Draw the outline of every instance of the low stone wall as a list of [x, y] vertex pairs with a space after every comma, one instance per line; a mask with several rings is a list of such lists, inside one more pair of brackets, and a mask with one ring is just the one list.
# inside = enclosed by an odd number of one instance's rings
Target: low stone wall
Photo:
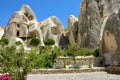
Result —
[[96, 69], [36, 69], [32, 70], [30, 74], [52, 74], [65, 73], [77, 73], [90, 72], [102, 72], [107, 71], [103, 68], [98, 68]]
[[56, 61], [55, 65], [60, 66], [62, 67], [60, 68], [65, 68], [67, 66], [71, 65], [76, 64], [80, 67], [86, 66], [91, 67], [93, 66], [95, 58], [92, 56], [85, 56], [87, 57], [83, 56], [76, 56], [74, 61], [72, 57], [58, 57], [56, 60]]
[[92, 56], [85, 56], [87, 57], [81, 56], [80, 57], [78, 56], [76, 57], [75, 58], [75, 62], [81, 66], [88, 65], [90, 67], [92, 67], [94, 63], [95, 58]]

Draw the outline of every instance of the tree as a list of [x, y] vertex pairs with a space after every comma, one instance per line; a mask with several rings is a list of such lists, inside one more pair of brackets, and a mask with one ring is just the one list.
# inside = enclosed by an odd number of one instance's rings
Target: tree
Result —
[[54, 45], [55, 43], [56, 42], [52, 39], [48, 38], [48, 39], [44, 41], [45, 45]]
[[7, 38], [3, 37], [0, 41], [0, 44], [3, 45], [8, 45], [9, 44], [9, 40]]
[[30, 45], [37, 46], [40, 42], [41, 41], [37, 38], [33, 37], [30, 42]]

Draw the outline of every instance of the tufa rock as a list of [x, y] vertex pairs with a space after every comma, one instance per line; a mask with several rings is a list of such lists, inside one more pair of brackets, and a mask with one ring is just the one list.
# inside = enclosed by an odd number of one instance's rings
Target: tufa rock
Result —
[[78, 22], [79, 27], [78, 34], [78, 43], [81, 47], [82, 48], [88, 48], [93, 49], [97, 48], [100, 40], [99, 40], [101, 25], [100, 27], [101, 23], [100, 21], [101, 17], [99, 10], [98, 5], [96, 1], [97, 0], [84, 0], [82, 3], [81, 8], [81, 12]]
[[43, 35], [43, 40], [45, 40], [49, 38], [53, 39], [55, 42], [55, 46], [59, 46], [60, 42], [60, 39], [62, 35], [62, 33], [64, 30], [64, 28], [62, 24], [58, 18], [54, 16], [51, 17], [41, 22], [40, 27], [41, 30]]
[[0, 40], [4, 35], [4, 34], [5, 30], [4, 32], [5, 28], [2, 26], [0, 26]]
[[104, 55], [105, 59], [105, 64], [113, 66], [111, 65], [120, 65], [120, 37], [119, 39], [120, 31], [120, 6], [118, 10], [118, 8], [113, 10], [110, 15], [108, 15], [104, 21], [105, 24], [101, 27], [103, 27], [102, 35], [101, 44], [100, 51], [101, 49], [101, 54]]
[[23, 5], [21, 9], [13, 14], [12, 18], [9, 20], [7, 29], [6, 30], [5, 37], [7, 37], [9, 39], [10, 43], [10, 45], [14, 44], [16, 42], [16, 38], [20, 38], [25, 41], [25, 43], [28, 47], [28, 39], [32, 37], [38, 37], [40, 40], [41, 46], [44, 46], [44, 44], [41, 30], [40, 29], [38, 24], [39, 24], [34, 13], [31, 8], [27, 5]]
[[68, 19], [68, 34], [67, 32], [68, 36], [69, 42], [71, 44], [73, 44], [77, 42], [77, 38], [78, 28], [78, 18], [73, 15], [70, 15]]

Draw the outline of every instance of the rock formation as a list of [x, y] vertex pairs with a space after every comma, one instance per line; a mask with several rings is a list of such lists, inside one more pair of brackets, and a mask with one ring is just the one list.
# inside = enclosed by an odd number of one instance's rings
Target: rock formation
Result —
[[[31, 8], [27, 5], [22, 6], [22, 7], [19, 11], [15, 12], [10, 20], [9, 20], [7, 28], [5, 31], [5, 37], [7, 37], [9, 39], [10, 43], [10, 45], [14, 44], [17, 41], [21, 41], [24, 45], [25, 46], [29, 46], [29, 42], [32, 37], [37, 37], [40, 39], [41, 45], [42, 46], [44, 46], [44, 40], [51, 38], [55, 41], [55, 46], [60, 46], [64, 49], [67, 48], [67, 45], [76, 43], [77, 44], [82, 48], [86, 48], [93, 49], [99, 48], [101, 53], [100, 55], [105, 57], [105, 64], [108, 65], [120, 65], [120, 37], [119, 39], [120, 31], [120, 0], [114, 0], [114, 2], [111, 1], [113, 0], [83, 0], [82, 4], [80, 8], [81, 9], [79, 18], [77, 18], [73, 15], [70, 15], [68, 19], [68, 31], [64, 32], [64, 28], [62, 24], [58, 18], [54, 16], [51, 17], [41, 22], [38, 22], [36, 17], [34, 13]], [[0, 28], [0, 32], [4, 33], [3, 32], [4, 29]], [[4, 34], [0, 35], [0, 36], [1, 37]]]
[[49, 38], [53, 39], [55, 42], [55, 46], [59, 46], [61, 35], [62, 37], [62, 33], [64, 30], [64, 28], [62, 24], [58, 18], [54, 16], [51, 17], [41, 22], [40, 27], [40, 28], [42, 31], [43, 36], [43, 40], [45, 40]]
[[4, 34], [4, 29], [5, 31], [4, 27], [1, 26], [0, 29], [0, 40], [2, 38]]
[[77, 42], [77, 38], [78, 28], [78, 18], [73, 15], [70, 15], [68, 19], [68, 33], [67, 33], [70, 45], [71, 44], [73, 44]]
[[110, 15], [108, 15], [104, 21], [105, 24], [103, 26], [102, 38], [102, 42], [101, 44], [102, 46], [100, 48], [102, 52], [102, 53], [105, 57], [106, 61], [106, 64], [113, 65], [120, 65], [120, 45], [119, 47], [120, 43], [120, 37], [119, 39], [120, 31], [120, 7], [115, 9], [114, 8], [113, 13], [112, 11]]
[[51, 17], [41, 22], [38, 22], [36, 17], [34, 13], [31, 8], [27, 5], [23, 5], [21, 9], [13, 14], [12, 18], [9, 20], [7, 28], [5, 34], [5, 38], [6, 36], [9, 40], [10, 41], [10, 45], [14, 44], [16, 41], [20, 41], [22, 42], [24, 46], [28, 47], [30, 46], [29, 43], [31, 38], [33, 37], [37, 37], [41, 40], [40, 41], [41, 46], [44, 46], [44, 41], [49, 38], [52, 38], [55, 42], [55, 46], [59, 46], [60, 45], [60, 41], [62, 34], [62, 33], [64, 30], [64, 28], [62, 24], [58, 18], [54, 16]]
[[92, 49], [97, 48], [100, 40], [99, 40], [101, 25], [100, 27], [101, 22], [100, 24], [101, 15], [100, 15], [98, 6], [96, 1], [94, 0], [84, 0], [81, 6], [81, 9], [80, 7], [81, 12], [78, 23], [79, 24], [78, 39], [79, 37], [78, 41], [79, 39], [78, 43], [82, 48], [86, 48], [84, 47]]
[[38, 24], [39, 24], [34, 13], [31, 8], [27, 5], [23, 5], [21, 9], [13, 14], [12, 18], [9, 20], [7, 29], [5, 35], [9, 40], [11, 45], [15, 43], [17, 37], [18, 38], [22, 39], [26, 42], [24, 43], [27, 44], [28, 40], [26, 40], [32, 37], [36, 37], [40, 38], [41, 44], [43, 47], [44, 45], [41, 29], [40, 31], [40, 29]]
[[100, 49], [101, 53], [100, 55], [105, 57], [105, 64], [108, 65], [120, 65], [120, 37], [119, 39], [120, 31], [120, 2], [119, 0], [115, 0], [112, 4], [112, 0], [84, 0], [81, 6], [81, 13], [78, 22], [78, 28], [79, 26], [78, 35], [78, 43], [82, 48], [86, 47], [87, 48], [93, 49], [98, 48]]

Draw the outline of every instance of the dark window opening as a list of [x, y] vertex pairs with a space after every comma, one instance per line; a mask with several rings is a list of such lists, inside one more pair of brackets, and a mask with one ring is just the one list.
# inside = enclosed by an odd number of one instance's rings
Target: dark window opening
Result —
[[20, 28], [20, 26], [21, 25], [17, 24], [17, 28]]
[[33, 18], [32, 14], [31, 16], [28, 17], [29, 20], [32, 20]]
[[101, 2], [99, 1], [101, 0], [96, 0], [97, 3]]
[[18, 30], [17, 32], [17, 36], [19, 37], [19, 33], [20, 34]]
[[28, 17], [28, 13], [24, 13], [25, 16]]
[[29, 29], [29, 26], [27, 26], [27, 29]]

